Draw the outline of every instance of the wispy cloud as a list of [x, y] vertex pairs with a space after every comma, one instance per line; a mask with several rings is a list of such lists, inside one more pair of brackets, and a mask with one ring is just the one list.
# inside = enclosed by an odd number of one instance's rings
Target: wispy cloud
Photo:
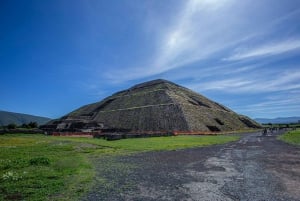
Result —
[[[263, 117], [268, 115], [272, 115], [277, 116], [286, 113], [290, 113], [294, 115], [298, 115], [299, 109], [300, 100], [300, 96], [299, 93], [293, 93], [293, 91], [289, 91], [291, 92], [286, 92], [275, 95], [271, 95], [263, 98], [265, 99], [257, 102], [258, 103], [246, 104], [242, 104], [233, 106], [234, 109], [239, 111], [243, 113], [249, 113], [256, 117], [261, 116]], [[300, 91], [296, 91], [294, 92], [298, 92]]]
[[206, 80], [215, 80], [220, 81], [224, 76], [229, 77], [231, 77], [227, 79], [239, 79], [239, 76], [244, 74], [246, 73], [250, 73], [261, 66], [262, 65], [246, 65], [238, 63], [239, 64], [226, 64], [222, 65], [212, 66], [208, 68], [202, 67], [197, 66], [193, 68], [186, 68], [180, 69], [163, 74], [166, 78], [178, 80], [189, 80], [189, 84], [195, 86], [195, 82], [201, 84]]
[[[154, 76], [182, 68], [187, 68], [195, 63], [199, 63], [198, 71], [210, 69], [211, 66], [206, 66], [208, 60], [218, 61], [226, 63], [238, 62], [250, 58], [254, 58], [262, 56], [282, 54], [300, 48], [300, 39], [288, 35], [281, 37], [282, 41], [270, 43], [269, 39], [275, 31], [287, 21], [299, 14], [299, 10], [289, 13], [285, 13], [278, 15], [269, 11], [268, 3], [264, 2], [258, 12], [271, 14], [266, 14], [265, 18], [257, 22], [249, 18], [255, 8], [250, 1], [222, 0], [189, 0], [181, 2], [180, 12], [174, 12], [171, 21], [162, 28], [160, 25], [159, 30], [153, 30], [155, 33], [154, 51], [149, 54], [146, 62], [138, 65], [133, 62], [131, 66], [127, 66], [107, 72], [104, 77], [113, 82], [122, 82]], [[261, 44], [263, 40], [264, 45], [248, 48], [256, 44]], [[229, 57], [228, 52], [233, 52]]]
[[[211, 16], [230, 3], [230, 0], [211, 0], [213, 1], [205, 0], [189, 0], [180, 14], [176, 17], [174, 21], [174, 25], [171, 25], [169, 29], [163, 36], [159, 43], [157, 55], [157, 60], [154, 65], [158, 72], [164, 71], [175, 68], [182, 65], [198, 60], [215, 51], [213, 42], [209, 48], [206, 41], [211, 40], [211, 35], [215, 35], [214, 30], [216, 29], [211, 27], [211, 30], [208, 29], [208, 21], [207, 17]], [[202, 19], [205, 18], [206, 22]], [[200, 52], [199, 49], [203, 49]]]
[[202, 91], [212, 91], [210, 90], [216, 91], [220, 90], [224, 92], [231, 93], [262, 93], [267, 92], [282, 91], [296, 89], [300, 89], [300, 82], [299, 84], [300, 76], [300, 71], [288, 71], [277, 73], [272, 72], [270, 73], [263, 72], [259, 73], [260, 71], [255, 72], [250, 74], [238, 74], [238, 76], [234, 76], [230, 78], [225, 78], [221, 80], [214, 81], [200, 82], [189, 84], [187, 86], [197, 91], [201, 90]]
[[[219, 13], [225, 13], [232, 1], [234, 0], [189, 0], [184, 2], [183, 7], [179, 13], [173, 16], [173, 23], [166, 25], [166, 28], [160, 33], [156, 43], [156, 49], [152, 56], [152, 62], [146, 63], [144, 67], [141, 66], [123, 69], [119, 71], [107, 74], [107, 77], [114, 80], [115, 75], [119, 74], [121, 78], [117, 80], [123, 81], [136, 79], [155, 75], [181, 67], [199, 60], [208, 58], [212, 54], [221, 50], [236, 42], [233, 38], [232, 33], [223, 34], [223, 30], [228, 26], [233, 26], [235, 22], [228, 23], [225, 27], [223, 16]], [[218, 26], [210, 26], [213, 24], [218, 24]]]
[[188, 87], [197, 90], [195, 89], [200, 89], [201, 91], [214, 90], [220, 90], [224, 91], [227, 90], [240, 89], [253, 83], [252, 81], [246, 80], [239, 78], [231, 78], [229, 79], [225, 79], [217, 81], [213, 81], [202, 83], [200, 83], [188, 85]]
[[225, 60], [233, 61], [234, 60], [239, 60], [257, 57], [267, 56], [280, 54], [291, 51], [300, 49], [300, 42], [299, 38], [294, 40], [281, 41], [279, 42], [273, 43], [257, 47], [252, 49], [240, 50], [236, 50], [237, 53], [236, 53], [229, 57], [224, 59]]

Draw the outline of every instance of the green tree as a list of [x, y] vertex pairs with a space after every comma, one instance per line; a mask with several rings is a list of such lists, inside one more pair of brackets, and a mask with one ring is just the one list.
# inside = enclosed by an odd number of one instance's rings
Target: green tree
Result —
[[14, 129], [18, 126], [14, 123], [11, 123], [7, 125], [7, 128], [10, 129]]
[[24, 123], [21, 125], [21, 128], [30, 128], [28, 124]]
[[28, 122], [28, 127], [31, 128], [37, 128], [38, 126], [37, 122], [30, 122], [29, 124]]

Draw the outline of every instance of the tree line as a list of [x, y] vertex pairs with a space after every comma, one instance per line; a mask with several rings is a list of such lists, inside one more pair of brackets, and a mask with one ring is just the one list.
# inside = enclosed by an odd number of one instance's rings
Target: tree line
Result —
[[13, 123], [11, 123], [5, 126], [2, 126], [2, 128], [11, 129], [21, 128], [28, 129], [38, 128], [38, 126], [37, 122], [29, 122], [28, 124], [24, 123], [22, 125], [18, 126], [17, 124]]

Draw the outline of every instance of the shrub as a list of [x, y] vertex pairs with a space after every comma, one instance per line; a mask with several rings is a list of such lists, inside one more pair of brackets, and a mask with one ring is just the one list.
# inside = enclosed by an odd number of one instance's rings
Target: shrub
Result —
[[9, 171], [7, 172], [2, 175], [2, 179], [4, 180], [19, 181], [17, 180], [22, 179], [22, 176], [18, 175], [17, 173], [12, 171]]
[[50, 164], [50, 160], [48, 158], [44, 157], [35, 157], [37, 158], [33, 158], [29, 160], [30, 165], [48, 165]]
[[28, 124], [24, 123], [19, 127], [24, 128], [30, 128]]
[[37, 128], [38, 126], [39, 125], [35, 122], [30, 122], [29, 124], [28, 122], [28, 127], [31, 128]]
[[18, 126], [14, 123], [10, 123], [12, 124], [8, 124], [7, 127], [9, 129], [14, 129]]

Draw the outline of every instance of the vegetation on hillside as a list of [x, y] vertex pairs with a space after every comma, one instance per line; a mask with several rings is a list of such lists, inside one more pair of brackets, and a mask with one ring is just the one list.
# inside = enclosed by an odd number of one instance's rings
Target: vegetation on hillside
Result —
[[7, 125], [1, 126], [0, 129], [18, 129], [16, 128], [21, 129], [29, 129], [38, 128], [38, 123], [36, 122], [29, 122], [28, 124], [24, 123], [23, 124], [18, 126], [17, 124], [13, 123], [11, 123]]
[[19, 126], [23, 124], [27, 124], [31, 122], [35, 122], [39, 125], [42, 125], [46, 123], [52, 119], [44, 117], [43, 117], [26, 114], [3, 111], [0, 111], [0, 126], [4, 126], [10, 124], [15, 124]]
[[172, 150], [193, 147], [224, 143], [237, 140], [239, 136], [185, 136], [125, 139], [117, 141], [108, 141], [99, 139], [56, 137], [40, 135], [21, 135], [9, 134], [0, 136], [0, 200], [77, 200], [83, 193], [87, 192], [91, 184], [92, 179], [94, 175], [93, 160], [112, 155], [130, 154], [142, 151]]

